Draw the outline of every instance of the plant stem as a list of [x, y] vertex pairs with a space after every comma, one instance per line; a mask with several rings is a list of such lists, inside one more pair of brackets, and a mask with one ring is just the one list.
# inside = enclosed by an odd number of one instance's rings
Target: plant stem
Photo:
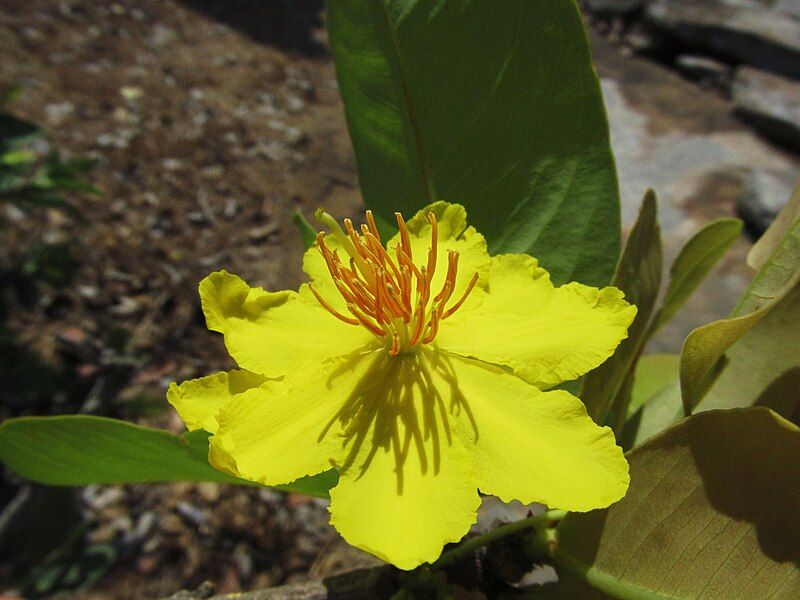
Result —
[[536, 515], [514, 522], [502, 525], [484, 534], [477, 536], [442, 554], [439, 559], [430, 565], [432, 570], [438, 570], [449, 566], [473, 553], [480, 548], [520, 531], [531, 528], [537, 528], [544, 524], [562, 519], [566, 515], [566, 511], [552, 510], [540, 515]]

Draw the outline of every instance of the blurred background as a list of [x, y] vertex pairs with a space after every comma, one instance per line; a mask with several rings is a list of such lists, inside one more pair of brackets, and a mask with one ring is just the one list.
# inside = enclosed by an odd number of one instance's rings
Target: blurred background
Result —
[[[269, 290], [298, 286], [302, 245], [291, 215], [324, 205], [333, 215], [358, 217], [360, 205], [356, 171], [326, 40], [322, 1], [279, 0], [0, 0], [0, 417], [79, 413], [118, 417], [180, 432], [184, 426], [163, 398], [167, 384], [232, 367], [219, 336], [206, 331], [196, 291], [200, 278], [224, 267]], [[624, 227], [629, 227], [648, 186], [658, 191], [668, 263], [694, 231], [716, 217], [738, 215], [746, 221], [747, 232], [685, 308], [651, 343], [650, 351], [676, 352], [692, 327], [726, 315], [750, 277], [743, 260], [754, 238], [766, 228], [791, 194], [800, 167], [800, 0], [587, 0], [582, 3], [610, 121], [620, 179]], [[328, 525], [325, 502], [269, 491], [208, 484], [96, 486], [75, 490], [29, 485], [6, 470], [0, 481], [0, 598], [161, 598], [182, 589], [230, 592], [298, 581], [362, 559], [343, 545]], [[485, 506], [485, 522], [523, 507]]]

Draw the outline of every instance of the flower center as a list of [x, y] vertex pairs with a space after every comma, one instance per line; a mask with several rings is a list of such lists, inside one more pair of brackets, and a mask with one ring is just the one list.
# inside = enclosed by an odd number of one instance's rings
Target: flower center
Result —
[[415, 266], [408, 230], [400, 213], [395, 213], [400, 234], [400, 242], [391, 248], [384, 247], [371, 211], [366, 211], [366, 224], [361, 224], [359, 233], [348, 218], [344, 220], [345, 231], [341, 229], [332, 217], [320, 210], [316, 217], [330, 227], [332, 233], [350, 257], [346, 264], [341, 260], [336, 249], [332, 250], [326, 245], [323, 232], [318, 233], [316, 247], [324, 259], [335, 284], [346, 303], [349, 314], [344, 314], [335, 309], [310, 285], [311, 291], [322, 306], [335, 317], [346, 323], [363, 326], [377, 337], [383, 339], [392, 356], [413, 351], [417, 346], [431, 342], [436, 336], [440, 321], [450, 317], [464, 302], [475, 286], [479, 274], [474, 274], [458, 300], [450, 303], [455, 288], [458, 266], [459, 252], [448, 251], [447, 271], [441, 289], [434, 296], [431, 287], [437, 267], [438, 245], [438, 225], [434, 214], [430, 211], [427, 216], [431, 226], [431, 242], [424, 265]]

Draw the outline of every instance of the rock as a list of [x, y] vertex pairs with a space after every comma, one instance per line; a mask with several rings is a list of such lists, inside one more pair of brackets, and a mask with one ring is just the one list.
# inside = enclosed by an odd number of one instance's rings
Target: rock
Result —
[[772, 8], [777, 11], [783, 12], [797, 19], [800, 19], [800, 2], [797, 0], [775, 0], [772, 5]]
[[188, 502], [181, 502], [177, 507], [178, 513], [189, 523], [197, 527], [202, 527], [208, 520], [208, 515], [203, 511], [197, 508]]
[[689, 46], [705, 49], [715, 54], [767, 70], [781, 73], [794, 78], [800, 78], [800, 20], [792, 19], [785, 13], [754, 3], [729, 0], [700, 0], [692, 2], [681, 0], [653, 0], [645, 9], [646, 19], [654, 26], [663, 30]]
[[607, 15], [621, 15], [630, 13], [640, 8], [644, 5], [644, 0], [587, 0], [586, 4], [589, 10], [595, 13]]
[[141, 312], [144, 308], [139, 300], [129, 296], [120, 296], [113, 306], [109, 308], [109, 312], [114, 315], [120, 317], [131, 317]]
[[800, 150], [800, 83], [747, 67], [742, 67], [736, 71], [732, 92], [737, 113], [749, 122], [763, 134], [796, 150]]
[[737, 211], [753, 233], [760, 235], [766, 230], [788, 201], [794, 187], [797, 174], [793, 171], [758, 170], [749, 172], [745, 178], [742, 193], [736, 200]]
[[681, 54], [675, 60], [675, 65], [678, 70], [688, 78], [694, 80], [711, 82], [715, 84], [721, 84], [725, 82], [729, 79], [731, 72], [730, 66], [720, 61], [704, 56], [685, 54]]

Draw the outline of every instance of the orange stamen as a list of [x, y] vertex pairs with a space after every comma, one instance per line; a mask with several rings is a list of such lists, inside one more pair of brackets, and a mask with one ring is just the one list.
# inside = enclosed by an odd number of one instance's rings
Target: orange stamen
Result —
[[449, 309], [445, 311], [442, 315], [441, 319], [446, 319], [458, 310], [463, 304], [475, 286], [478, 280], [478, 274], [476, 271], [473, 275], [467, 287], [459, 300]]
[[382, 240], [371, 210], [366, 210], [366, 218], [368, 226], [370, 230], [377, 240], [382, 244]]
[[[435, 215], [430, 211], [427, 216], [431, 227], [431, 242], [425, 265], [414, 265], [409, 232], [401, 215], [396, 213], [401, 242], [393, 248], [395, 257], [391, 256], [383, 244], [373, 214], [367, 210], [366, 217], [367, 223], [355, 228], [350, 219], [345, 219], [343, 231], [335, 223], [329, 224], [341, 247], [333, 250], [326, 244], [324, 233], [319, 232], [316, 244], [337, 289], [346, 303], [349, 315], [339, 312], [310, 285], [311, 291], [322, 307], [338, 319], [348, 324], [362, 326], [384, 342], [390, 355], [396, 355], [410, 351], [420, 344], [431, 343], [437, 334], [441, 320], [447, 318], [460, 308], [477, 283], [478, 273], [474, 274], [458, 301], [446, 310], [456, 286], [459, 252], [449, 251], [447, 269], [442, 287], [433, 298], [432, 284], [437, 267], [438, 251], [438, 225]], [[349, 256], [345, 263], [338, 255], [342, 248]]]
[[407, 229], [406, 225], [401, 214], [397, 211], [395, 214], [401, 238], [401, 245], [403, 250], [409, 259], [413, 259], [412, 251]]
[[309, 285], [310, 290], [322, 307], [326, 309], [332, 315], [346, 323], [358, 326], [359, 322], [357, 319], [345, 316], [336, 310], [315, 290], [313, 286]]

